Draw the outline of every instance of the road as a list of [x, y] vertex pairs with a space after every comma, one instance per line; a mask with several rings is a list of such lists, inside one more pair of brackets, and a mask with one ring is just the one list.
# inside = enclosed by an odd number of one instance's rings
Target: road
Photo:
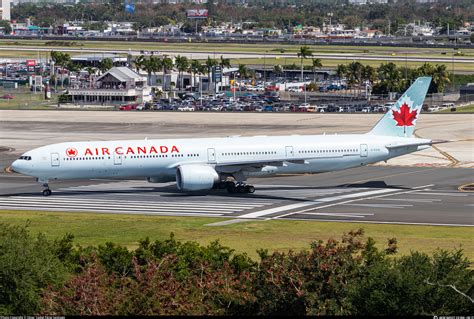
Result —
[[[437, 57], [421, 56], [417, 57], [400, 55], [378, 55], [366, 54], [344, 53], [327, 53], [319, 54], [318, 52], [317, 57], [322, 59], [337, 60], [344, 60], [373, 61], [412, 62], [445, 63], [463, 63], [474, 64], [474, 59], [466, 57], [447, 57], [443, 58]], [[160, 53], [175, 56], [179, 55], [194, 59], [204, 60], [209, 56], [218, 58], [222, 55], [224, 58], [235, 59], [262, 59], [266, 58], [271, 59], [280, 58], [278, 59], [292, 58], [296, 58], [296, 53], [288, 54], [261, 53], [255, 52], [244, 53], [221, 51], [187, 51], [165, 50], [160, 50]], [[66, 48], [50, 47], [28, 48], [16, 46], [0, 46], [0, 51], [39, 52], [49, 52], [53, 50], [59, 50], [63, 52], [79, 53], [83, 54], [88, 53], [98, 54], [103, 53], [131, 54], [135, 56], [141, 54], [139, 50], [131, 50], [127, 49], [117, 50], [112, 50], [99, 48]]]

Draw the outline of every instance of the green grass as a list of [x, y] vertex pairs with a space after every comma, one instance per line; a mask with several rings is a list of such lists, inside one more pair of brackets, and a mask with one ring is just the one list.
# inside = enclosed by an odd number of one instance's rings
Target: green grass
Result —
[[[199, 43], [195, 42], [170, 43], [156, 42], [138, 42], [104, 41], [100, 42], [96, 41], [82, 41], [79, 37], [77, 40], [71, 41], [25, 40], [3, 40], [1, 45], [5, 46], [9, 45], [13, 46], [34, 47], [54, 46], [63, 47], [63, 42], [71, 42], [72, 46], [67, 46], [67, 48], [90, 48], [117, 49], [152, 49], [192, 51], [222, 51], [224, 46], [224, 51], [241, 52], [260, 52], [279, 53], [283, 50], [287, 53], [297, 52], [301, 45], [299, 44], [277, 44], [273, 43], [263, 44], [247, 44], [243, 45], [238, 43], [207, 43], [203, 42]], [[309, 47], [316, 52], [348, 53], [387, 54], [394, 53], [404, 55], [428, 54], [437, 56], [444, 52], [451, 55], [453, 50], [449, 48], [415, 48], [397, 47], [375, 46], [353, 46], [319, 45], [310, 45]], [[474, 56], [474, 49], [461, 49], [465, 57]]]
[[55, 95], [52, 95], [52, 100], [44, 100], [44, 92], [38, 92], [34, 93], [29, 91], [29, 88], [22, 85], [17, 89], [6, 89], [0, 88], [0, 96], [7, 94], [13, 95], [14, 99], [0, 99], [0, 110], [5, 109], [48, 109], [51, 105], [55, 105], [57, 103], [57, 99]]
[[[264, 60], [263, 58], [239, 59], [231, 59], [232, 65], [244, 64], [248, 66], [261, 66], [265, 65], [268, 67], [280, 64], [281, 65], [289, 65], [295, 63], [298, 67], [300, 64], [300, 59], [296, 58], [267, 58]], [[347, 64], [353, 61], [351, 58], [343, 59], [324, 59], [323, 57], [322, 62], [323, 68], [336, 68], [338, 64]], [[474, 63], [454, 63], [454, 72], [470, 73], [474, 73]], [[408, 66], [408, 67], [412, 68], [419, 67], [425, 63], [422, 61], [416, 62], [390, 61], [400, 67]], [[386, 60], [381, 59], [379, 60], [356, 60], [365, 65], [370, 65], [374, 67], [379, 67], [382, 63], [386, 63]], [[443, 63], [439, 62], [433, 64], [444, 64], [450, 72], [452, 69], [452, 63]], [[304, 65], [311, 65], [312, 61], [311, 59], [304, 60]]]
[[29, 228], [33, 233], [42, 232], [49, 238], [58, 238], [67, 233], [74, 234], [76, 243], [83, 245], [98, 245], [110, 241], [132, 248], [136, 248], [138, 240], [148, 236], [152, 239], [166, 239], [172, 231], [179, 240], [192, 240], [204, 244], [219, 239], [223, 244], [241, 252], [246, 252], [253, 258], [257, 258], [256, 249], [265, 247], [271, 251], [282, 251], [307, 249], [312, 241], [332, 238], [339, 239], [343, 233], [363, 227], [367, 236], [373, 237], [381, 248], [388, 238], [398, 238], [400, 254], [407, 254], [412, 250], [419, 250], [430, 254], [438, 248], [450, 249], [462, 247], [470, 260], [474, 260], [473, 229], [466, 227], [452, 227], [342, 223], [329, 222], [272, 220], [268, 221], [252, 221], [220, 226], [205, 226], [207, 224], [226, 220], [219, 218], [179, 217], [132, 215], [115, 215], [88, 213], [45, 212], [0, 210], [0, 222], [24, 225], [29, 221]]

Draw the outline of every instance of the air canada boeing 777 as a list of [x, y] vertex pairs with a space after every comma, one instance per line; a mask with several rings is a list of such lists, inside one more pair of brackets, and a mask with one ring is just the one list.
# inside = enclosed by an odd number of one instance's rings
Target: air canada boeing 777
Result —
[[415, 126], [431, 81], [431, 77], [422, 77], [417, 79], [392, 107], [368, 133], [362, 134], [327, 135], [299, 135], [179, 139], [70, 142], [49, 145], [37, 148], [25, 153], [10, 166], [16, 172], [35, 177], [44, 186], [43, 195], [48, 196], [52, 194], [48, 185], [49, 181], [66, 179], [115, 178], [145, 178], [151, 183], [158, 183], [175, 181], [179, 190], [187, 192], [211, 190], [213, 188], [227, 188], [228, 192], [251, 193], [255, 191], [254, 186], [245, 183], [248, 177], [256, 177], [284, 173], [316, 173], [347, 169], [386, 160], [428, 148], [433, 144], [430, 139], [413, 138]]

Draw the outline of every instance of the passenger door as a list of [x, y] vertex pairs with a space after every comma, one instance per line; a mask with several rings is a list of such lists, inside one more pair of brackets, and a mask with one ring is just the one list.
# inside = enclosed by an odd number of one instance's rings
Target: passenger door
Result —
[[213, 148], [208, 148], [208, 162], [211, 163], [215, 163], [216, 161], [216, 156], [215, 149]]
[[114, 153], [114, 165], [122, 165], [122, 159], [123, 155], [118, 154]]
[[368, 155], [368, 145], [366, 144], [361, 144], [360, 147], [360, 156], [363, 157], [367, 157]]
[[294, 157], [294, 151], [292, 146], [286, 146], [285, 148], [286, 154], [286, 158], [289, 158]]
[[54, 167], [58, 167], [60, 164], [59, 154], [57, 153], [51, 153], [51, 166]]

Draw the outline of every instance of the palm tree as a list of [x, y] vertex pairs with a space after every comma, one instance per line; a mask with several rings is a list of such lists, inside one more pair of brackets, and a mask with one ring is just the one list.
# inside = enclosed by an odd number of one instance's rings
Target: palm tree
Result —
[[322, 62], [320, 58], [312, 58], [312, 68], [314, 80], [314, 83], [316, 83], [316, 71], [317, 69], [321, 69], [323, 67]]
[[161, 60], [161, 65], [163, 73], [162, 83], [163, 91], [165, 90], [165, 76], [167, 72], [173, 69], [174, 64], [172, 59], [166, 56], [164, 56]]
[[194, 86], [196, 82], [195, 75], [199, 73], [199, 71], [202, 67], [201, 63], [197, 60], [192, 60], [189, 66], [189, 68], [191, 75], [193, 79], [193, 86]]
[[212, 78], [211, 74], [212, 68], [218, 65], [218, 63], [216, 59], [212, 59], [208, 56], [207, 60], [206, 60], [205, 64], [207, 68], [208, 80], [208, 90], [209, 92], [212, 87]]
[[343, 64], [339, 64], [336, 69], [336, 73], [340, 80], [346, 76], [347, 72], [347, 66]]
[[436, 64], [434, 71], [432, 75], [432, 82], [435, 84], [437, 93], [438, 92], [444, 92], [446, 85], [450, 83], [450, 75], [448, 71], [447, 70], [446, 65], [442, 64], [440, 65]]
[[163, 68], [162, 61], [159, 57], [153, 55], [151, 56], [150, 56], [152, 71], [155, 76], [155, 81], [156, 79], [156, 72], [160, 72], [162, 69]]
[[362, 72], [362, 79], [365, 80], [369, 81], [370, 83], [374, 83], [377, 79], [378, 78], [377, 73], [375, 68], [369, 65], [367, 65], [363, 67]]
[[[61, 86], [63, 89], [64, 85], [63, 70], [65, 67], [70, 62], [71, 58], [69, 54], [57, 51], [51, 51], [51, 57], [55, 64], [61, 67]], [[57, 80], [55, 85], [56, 87], [57, 85]], [[56, 69], [55, 72], [56, 74]]]
[[68, 82], [68, 86], [70, 86], [70, 79], [71, 79], [70, 75], [71, 73], [75, 73], [77, 74], [82, 68], [82, 66], [80, 64], [69, 61], [69, 62], [66, 66], [69, 72]]
[[280, 75], [282, 74], [284, 70], [283, 71], [283, 66], [281, 65], [274, 65], [273, 71], [276, 75]]
[[221, 54], [219, 64], [223, 70], [225, 68], [230, 68], [231, 66], [230, 59], [226, 58], [223, 58], [223, 57]]
[[363, 65], [359, 62], [352, 62], [348, 64], [347, 68], [347, 72], [346, 74], [348, 78], [348, 85], [352, 87], [352, 86], [357, 83], [360, 87], [362, 77], [362, 73]]
[[300, 52], [297, 52], [297, 56], [300, 58], [301, 66], [301, 81], [303, 81], [303, 60], [313, 55], [313, 53], [308, 46], [304, 46], [300, 47]]
[[150, 85], [151, 85], [151, 74], [153, 73], [154, 69], [154, 65], [152, 65], [156, 62], [150, 58], [151, 59], [147, 59], [142, 62], [142, 67], [147, 73], [147, 84]]
[[239, 81], [240, 83], [242, 82], [242, 78], [246, 80], [249, 75], [249, 71], [245, 64], [239, 64], [238, 67], [239, 79], [241, 80]]
[[202, 106], [202, 75], [205, 74], [206, 70], [208, 70], [206, 65], [205, 64], [201, 64], [198, 60], [196, 64], [195, 62], [195, 71], [199, 76], [200, 94], [200, 98], [201, 108]]
[[143, 64], [145, 60], [145, 56], [143, 55], [141, 55], [139, 56], [133, 60], [133, 64], [135, 65], [136, 71], [138, 74], [139, 72], [139, 70], [143, 68]]
[[92, 87], [92, 75], [94, 75], [96, 71], [96, 68], [89, 66], [86, 68], [87, 74], [88, 72], [89, 82], [89, 87]]
[[443, 92], [446, 86], [446, 84], [450, 83], [450, 75], [447, 70], [445, 65], [439, 65], [437, 64], [434, 66], [428, 63], [425, 63], [417, 69], [417, 76], [431, 76], [432, 80], [429, 91], [430, 93], [439, 92]]
[[397, 91], [401, 90], [402, 86], [402, 75], [400, 70], [395, 64], [390, 62], [391, 63], [382, 64], [378, 69], [379, 78], [381, 82], [383, 87], [385, 88], [387, 92]]
[[189, 63], [187, 57], [178, 55], [175, 59], [175, 64], [178, 71], [178, 83], [180, 83], [179, 88], [182, 89], [183, 85], [183, 71], [184, 73], [187, 69], [188, 71]]
[[113, 60], [110, 58], [104, 58], [106, 59], [102, 59], [99, 64], [99, 67], [98, 67], [101, 73], [104, 73], [113, 67]]

